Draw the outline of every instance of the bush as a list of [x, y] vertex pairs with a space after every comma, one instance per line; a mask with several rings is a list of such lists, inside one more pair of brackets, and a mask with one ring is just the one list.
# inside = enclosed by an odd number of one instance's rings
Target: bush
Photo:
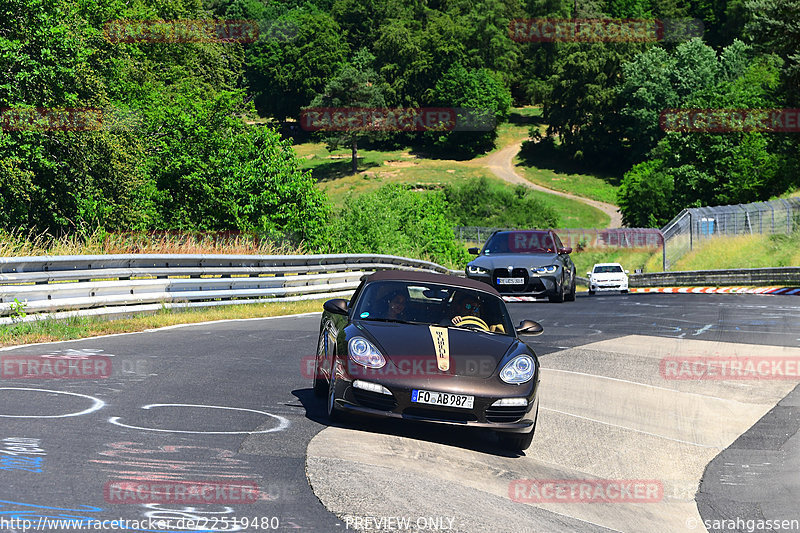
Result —
[[666, 224], [680, 210], [677, 206], [674, 197], [675, 184], [672, 176], [662, 170], [663, 160], [654, 160], [638, 164], [624, 175], [618, 194], [618, 202], [623, 218], [623, 224], [628, 227], [660, 227]]
[[421, 258], [449, 266], [461, 266], [470, 258], [465, 249], [455, 238], [445, 197], [441, 191], [417, 192], [392, 184], [347, 200], [343, 209], [333, 221], [333, 248], [339, 253], [370, 253], [387, 254]]
[[537, 199], [531, 190], [521, 185], [513, 188], [496, 183], [484, 178], [480, 178], [457, 185], [449, 185], [443, 190], [449, 207], [450, 216], [456, 225], [469, 226], [537, 228], [549, 228], [558, 226], [559, 220], [557, 213], [550, 207]]

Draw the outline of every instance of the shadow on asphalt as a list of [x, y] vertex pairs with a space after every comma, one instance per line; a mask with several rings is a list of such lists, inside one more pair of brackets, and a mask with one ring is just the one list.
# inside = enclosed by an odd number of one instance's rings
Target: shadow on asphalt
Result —
[[291, 391], [306, 408], [306, 418], [323, 425], [337, 427], [358, 431], [391, 435], [466, 449], [482, 453], [512, 458], [522, 457], [526, 454], [509, 451], [500, 447], [496, 434], [492, 431], [484, 428], [473, 428], [451, 425], [427, 423], [409, 420], [387, 419], [348, 415], [344, 422], [332, 422], [328, 419], [325, 399], [315, 397], [311, 388], [305, 388]]

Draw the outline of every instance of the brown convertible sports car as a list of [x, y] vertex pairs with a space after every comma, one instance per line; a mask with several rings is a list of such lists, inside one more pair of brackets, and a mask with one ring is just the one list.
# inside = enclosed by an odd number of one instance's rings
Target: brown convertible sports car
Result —
[[522, 334], [535, 335], [543, 331], [537, 322], [524, 320], [515, 328], [511, 322], [505, 303], [494, 288], [481, 282], [446, 275], [400, 271], [381, 271], [366, 277], [350, 300], [338, 299], [325, 301], [315, 366], [314, 391], [318, 396], [326, 397], [329, 417], [335, 418], [342, 413], [399, 418], [495, 429], [502, 444], [510, 449], [523, 450], [530, 446], [538, 414], [539, 365], [535, 352], [518, 337]]

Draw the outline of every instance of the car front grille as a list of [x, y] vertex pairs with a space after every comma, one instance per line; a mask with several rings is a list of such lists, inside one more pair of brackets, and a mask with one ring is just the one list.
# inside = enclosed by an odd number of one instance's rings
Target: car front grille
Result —
[[425, 408], [417, 407], [410, 407], [403, 410], [403, 415], [414, 417], [420, 417], [430, 419], [452, 422], [459, 422], [464, 423], [473, 421], [477, 421], [477, 417], [473, 413], [468, 411], [466, 412], [448, 411]]
[[397, 407], [397, 403], [394, 397], [389, 395], [353, 388], [353, 396], [356, 401], [363, 406], [369, 408], [384, 411], [391, 411]]
[[[494, 287], [500, 292], [525, 292], [529, 279], [528, 270], [524, 268], [513, 268], [509, 269], [505, 268], [499, 268], [494, 270], [492, 278]], [[500, 278], [509, 278], [507, 277], [523, 278], [524, 282], [521, 284], [512, 285], [498, 284], [497, 279]]]
[[508, 406], [490, 407], [492, 406], [486, 408], [486, 418], [489, 422], [502, 423], [507, 423], [516, 422], [524, 416], [527, 410], [527, 406]]

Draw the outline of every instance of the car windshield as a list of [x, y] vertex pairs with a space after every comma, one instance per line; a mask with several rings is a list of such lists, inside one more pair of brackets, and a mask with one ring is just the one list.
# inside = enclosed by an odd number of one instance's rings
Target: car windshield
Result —
[[486, 324], [487, 328], [477, 327], [475, 329], [508, 335], [514, 335], [514, 328], [502, 298], [480, 291], [447, 285], [399, 281], [376, 281], [366, 285], [359, 296], [353, 311], [354, 318], [367, 321], [378, 321], [437, 325], [447, 327], [474, 327], [476, 320], [463, 320], [469, 317], [474, 317]]
[[482, 253], [486, 255], [494, 254], [517, 253], [554, 253], [556, 248], [552, 238], [548, 232], [540, 231], [516, 231], [514, 232], [500, 232], [493, 235], [487, 242]]
[[594, 273], [620, 273], [624, 270], [618, 265], [607, 265], [603, 266], [594, 266]]

